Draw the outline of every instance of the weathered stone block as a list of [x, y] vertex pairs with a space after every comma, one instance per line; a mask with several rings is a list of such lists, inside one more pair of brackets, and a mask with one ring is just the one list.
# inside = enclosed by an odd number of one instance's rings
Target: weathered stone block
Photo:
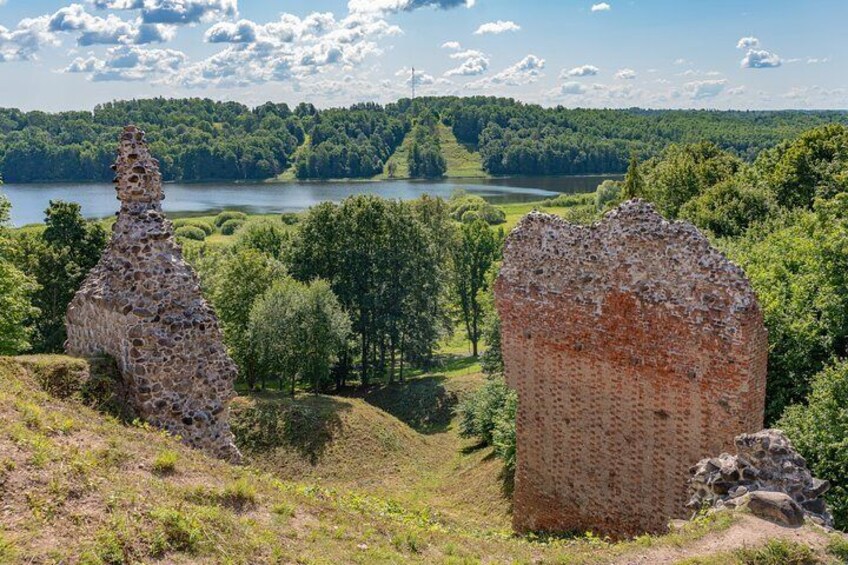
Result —
[[737, 433], [762, 428], [766, 376], [767, 336], [754, 293], [741, 270], [715, 249], [691, 224], [666, 222], [651, 206], [638, 200], [625, 203], [592, 227], [577, 226], [546, 214], [532, 213], [524, 218], [506, 241], [503, 265], [494, 291], [501, 320], [506, 382], [518, 391], [516, 483], [513, 504], [514, 527], [519, 530], [590, 530], [615, 537], [665, 530], [670, 518], [687, 518], [687, 473], [692, 462], [730, 448]]

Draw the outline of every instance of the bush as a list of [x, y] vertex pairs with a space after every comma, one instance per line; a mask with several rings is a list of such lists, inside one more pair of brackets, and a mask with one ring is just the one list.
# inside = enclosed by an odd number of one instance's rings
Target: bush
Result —
[[501, 408], [496, 414], [492, 436], [493, 445], [495, 449], [495, 453], [503, 460], [506, 468], [511, 471], [515, 470], [516, 454], [516, 419], [518, 399], [517, 395], [513, 390], [508, 390]]
[[197, 241], [203, 241], [206, 237], [206, 233], [200, 228], [193, 226], [180, 226], [175, 231], [175, 236]]
[[202, 229], [206, 236], [212, 235], [215, 231], [215, 227], [213, 225], [206, 221], [198, 219], [186, 218], [178, 219], [173, 222], [173, 225], [177, 228], [188, 226]]
[[595, 206], [598, 211], [602, 211], [609, 207], [608, 205], [614, 205], [621, 201], [622, 197], [622, 183], [619, 181], [615, 181], [607, 179], [602, 182], [597, 188], [595, 194]]
[[246, 221], [239, 219], [230, 219], [225, 222], [220, 226], [220, 230], [223, 235], [232, 235], [244, 225]]
[[488, 203], [481, 197], [473, 195], [468, 195], [464, 193], [458, 193], [450, 199], [448, 204], [449, 208], [449, 213], [452, 218], [463, 223], [470, 223], [477, 219], [481, 219], [492, 225], [505, 222], [505, 216], [504, 212]]
[[848, 441], [848, 409], [848, 361], [843, 360], [826, 368], [812, 378], [811, 391], [806, 405], [798, 404], [789, 407], [778, 424], [791, 440], [794, 446], [806, 460], [815, 477], [831, 481], [831, 489], [825, 496], [834, 517], [836, 528], [848, 529]]
[[575, 194], [563, 193], [565, 194], [560, 194], [555, 197], [544, 200], [541, 204], [544, 207], [559, 207], [570, 208], [588, 206], [594, 206], [596, 201], [596, 197], [595, 193], [587, 193]]
[[460, 419], [459, 428], [460, 434], [464, 437], [478, 437], [485, 445], [492, 445], [495, 423], [506, 402], [506, 398], [510, 392], [504, 381], [501, 377], [491, 377], [479, 390], [465, 398], [458, 407]]
[[469, 210], [464, 213], [461, 219], [462, 223], [472, 223], [478, 219], [483, 221], [490, 225], [495, 225], [503, 223], [506, 221], [505, 213], [501, 210], [487, 203], [486, 206], [478, 210]]
[[237, 211], [223, 211], [216, 216], [214, 222], [216, 226], [220, 228], [227, 222], [231, 220], [246, 220], [247, 216], [245, 213]]
[[283, 224], [290, 225], [296, 225], [301, 220], [297, 213], [291, 212], [282, 213], [280, 218]]

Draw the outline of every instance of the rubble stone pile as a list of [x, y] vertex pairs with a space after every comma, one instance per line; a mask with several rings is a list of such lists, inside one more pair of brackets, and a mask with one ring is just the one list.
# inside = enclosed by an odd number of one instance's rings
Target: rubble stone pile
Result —
[[[830, 486], [828, 482], [813, 477], [803, 457], [795, 451], [790, 442], [780, 430], [768, 429], [752, 434], [740, 434], [735, 440], [737, 455], [723, 453], [717, 457], [703, 459], [690, 469], [689, 487], [691, 496], [688, 505], [692, 510], [706, 507], [725, 508], [749, 507], [756, 515], [762, 513], [792, 525], [798, 525], [798, 516], [807, 516], [820, 525], [832, 526], [832, 519], [822, 495], [826, 493]], [[779, 514], [788, 515], [784, 521]], [[777, 505], [780, 509], [774, 515]]]

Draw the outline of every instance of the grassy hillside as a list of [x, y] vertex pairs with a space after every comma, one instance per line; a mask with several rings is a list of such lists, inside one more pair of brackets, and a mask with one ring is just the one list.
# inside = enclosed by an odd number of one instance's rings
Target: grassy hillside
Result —
[[[506, 528], [508, 504], [500, 489], [497, 466], [483, 450], [460, 449], [447, 412], [427, 400], [441, 385], [448, 396], [472, 389], [480, 377], [424, 377], [393, 389], [374, 389], [352, 398], [300, 397], [294, 401], [266, 395], [238, 401], [236, 415], [252, 404], [269, 403], [319, 414], [291, 432], [297, 454], [273, 454], [261, 459], [247, 449], [248, 459], [279, 476], [250, 465], [236, 467], [211, 459], [144, 425], [126, 423], [86, 406], [93, 401], [85, 362], [58, 356], [22, 359], [0, 358], [0, 563], [488, 563], [511, 562], [606, 563], [642, 557], [657, 563], [650, 555], [678, 555], [692, 543], [711, 547], [740, 527], [730, 516], [702, 519], [669, 536], [640, 538], [624, 544], [607, 544], [589, 536], [555, 539], [513, 537]], [[783, 543], [793, 552], [807, 551], [817, 559], [828, 559], [824, 547], [840, 548], [825, 535], [804, 529], [793, 531], [797, 541]], [[743, 560], [732, 544], [718, 544], [729, 560], [692, 562], [782, 563], [786, 561]], [[329, 433], [306, 445], [324, 445], [323, 450], [297, 451], [299, 439], [312, 437], [329, 422]], [[41, 385], [59, 382], [67, 386], [50, 386], [51, 394]], [[816, 549], [806, 551], [797, 539]], [[775, 550], [770, 543], [759, 554]], [[99, 380], [94, 390], [107, 390]], [[395, 470], [387, 462], [398, 461]], [[411, 397], [423, 402], [404, 402]]]
[[[444, 178], [486, 178], [491, 176], [483, 170], [481, 157], [474, 149], [461, 143], [457, 140], [450, 127], [438, 122], [438, 134], [442, 152], [447, 162], [447, 169]], [[391, 178], [400, 179], [409, 179], [408, 156], [409, 148], [412, 142], [412, 131], [410, 131], [386, 163], [383, 173], [375, 178], [382, 180]], [[395, 170], [394, 176], [390, 177], [388, 173], [390, 164], [394, 164]]]

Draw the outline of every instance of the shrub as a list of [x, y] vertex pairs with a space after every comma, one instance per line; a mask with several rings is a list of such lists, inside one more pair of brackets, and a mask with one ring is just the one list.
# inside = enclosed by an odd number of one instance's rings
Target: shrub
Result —
[[495, 225], [503, 223], [506, 221], [505, 213], [501, 210], [487, 203], [484, 207], [478, 210], [469, 210], [464, 213], [461, 219], [462, 223], [471, 223], [479, 219], [484, 221], [490, 225]]
[[492, 434], [492, 440], [495, 452], [504, 462], [506, 468], [511, 471], [515, 469], [516, 455], [516, 430], [515, 426], [518, 400], [517, 394], [513, 390], [508, 390], [505, 396], [504, 401], [502, 406], [495, 416], [494, 426]]
[[848, 361], [842, 361], [828, 367], [813, 377], [811, 384], [811, 391], [806, 405], [798, 404], [789, 407], [778, 424], [791, 440], [794, 446], [806, 460], [814, 476], [830, 481], [831, 489], [825, 496], [832, 512], [837, 528], [848, 529], [848, 444], [845, 440], [848, 435], [848, 393]]
[[199, 228], [208, 236], [215, 232], [215, 227], [208, 222], [203, 220], [190, 218], [184, 218], [182, 219], [178, 219], [173, 222], [175, 228], [178, 228], [187, 226]]
[[621, 201], [622, 197], [622, 183], [619, 181], [615, 181], [607, 179], [602, 182], [597, 188], [595, 194], [595, 206], [598, 211], [602, 211], [609, 207], [609, 205], [614, 205]]
[[197, 227], [191, 226], [183, 226], [176, 228], [175, 233], [176, 237], [181, 237], [187, 239], [198, 241], [202, 241], [206, 238], [206, 233], [201, 229]]
[[240, 219], [230, 219], [225, 222], [220, 226], [220, 230], [223, 235], [232, 235], [240, 228], [244, 225], [245, 221]]
[[596, 201], [596, 197], [595, 193], [587, 193], [575, 194], [563, 193], [565, 194], [560, 194], [555, 197], [544, 200], [541, 204], [544, 207], [559, 207], [570, 208], [586, 206], [594, 206]]
[[460, 417], [459, 430], [462, 437], [477, 437], [485, 444], [492, 445], [495, 423], [506, 402], [509, 390], [502, 378], [498, 377], [490, 377], [481, 389], [468, 396], [459, 405], [458, 410]]
[[290, 225], [295, 225], [299, 223], [300, 219], [297, 213], [291, 212], [282, 213], [280, 218], [283, 224]]
[[214, 222], [217, 227], [222, 227], [227, 221], [234, 220], [246, 220], [247, 216], [245, 213], [237, 211], [223, 211], [216, 216]]
[[154, 472], [160, 474], [169, 474], [175, 472], [178, 455], [174, 450], [163, 450], [155, 457], [152, 467]]
[[482, 197], [460, 192], [452, 196], [448, 204], [450, 216], [454, 219], [466, 223], [470, 223], [477, 219], [481, 219], [492, 225], [499, 224], [505, 222], [505, 216], [504, 212], [485, 201]]

